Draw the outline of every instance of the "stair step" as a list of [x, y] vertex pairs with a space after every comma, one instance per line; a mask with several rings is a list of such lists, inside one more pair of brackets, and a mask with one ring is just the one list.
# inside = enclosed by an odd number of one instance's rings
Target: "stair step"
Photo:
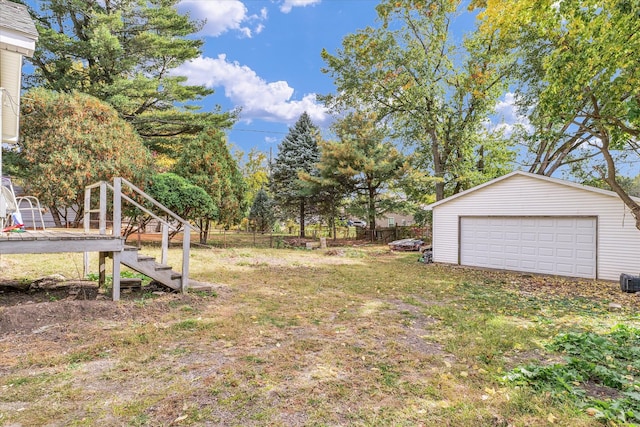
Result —
[[144, 255], [138, 255], [137, 261], [138, 260], [139, 262], [150, 261], [155, 261], [155, 257]]
[[136, 288], [140, 289], [142, 280], [139, 278], [121, 278], [120, 281], [120, 288], [130, 288], [128, 289]]
[[167, 270], [171, 270], [172, 268], [173, 267], [166, 265], [162, 264], [158, 264], [154, 267], [156, 271]]
[[171, 275], [171, 279], [173, 280], [182, 278], [182, 274], [179, 273], [175, 273]]
[[138, 251], [139, 249], [139, 248], [135, 246], [125, 245], [124, 248], [125, 251]]

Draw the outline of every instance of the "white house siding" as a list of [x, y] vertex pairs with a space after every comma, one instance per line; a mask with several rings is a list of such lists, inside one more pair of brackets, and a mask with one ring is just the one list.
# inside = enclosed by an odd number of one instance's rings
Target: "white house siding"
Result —
[[620, 273], [640, 274], [640, 231], [636, 229], [633, 216], [617, 196], [600, 193], [555, 182], [547, 179], [528, 176], [524, 174], [516, 174], [433, 207], [433, 245], [434, 261], [459, 264], [459, 216], [547, 216], [597, 217], [598, 236], [597, 247], [597, 279], [618, 280]]

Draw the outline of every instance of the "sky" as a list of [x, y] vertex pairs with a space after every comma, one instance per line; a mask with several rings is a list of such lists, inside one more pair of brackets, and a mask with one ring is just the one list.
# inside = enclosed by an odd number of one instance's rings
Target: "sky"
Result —
[[[338, 51], [345, 36], [368, 26], [377, 26], [375, 8], [378, 0], [184, 0], [179, 3], [178, 11], [190, 13], [191, 18], [207, 21], [198, 36], [205, 40], [202, 56], [180, 67], [177, 73], [188, 77], [188, 84], [201, 84], [216, 91], [203, 102], [203, 108], [211, 108], [215, 103], [226, 109], [241, 108], [240, 120], [229, 133], [229, 141], [234, 147], [246, 152], [254, 147], [261, 151], [276, 153], [278, 144], [303, 112], [307, 112], [314, 123], [327, 135], [332, 118], [316, 97], [334, 92], [333, 79], [320, 71], [325, 64], [320, 55], [323, 48], [333, 55]], [[497, 105], [497, 116], [505, 127], [522, 119], [514, 112], [512, 95], [507, 94]], [[468, 20], [456, 29], [461, 34], [471, 30], [472, 21]]]
[[286, 135], [288, 130], [305, 110], [315, 124], [326, 131], [332, 119], [317, 98], [317, 94], [328, 94], [334, 90], [331, 78], [320, 71], [325, 64], [320, 55], [323, 48], [334, 54], [340, 46], [343, 37], [369, 25], [375, 24], [377, 0], [183, 0], [177, 8], [196, 19], [207, 21], [199, 35], [205, 40], [201, 57], [178, 68], [177, 73], [188, 77], [188, 84], [203, 84], [216, 92], [207, 99], [206, 105], [219, 104], [225, 109], [241, 108], [240, 120], [229, 133], [229, 142], [246, 152], [253, 147], [265, 152], [272, 148], [275, 154], [278, 144]]
[[[330, 136], [329, 127], [333, 119], [316, 97], [335, 92], [331, 77], [321, 72], [325, 64], [321, 57], [323, 47], [331, 54], [337, 53], [344, 37], [368, 26], [377, 26], [375, 7], [380, 0], [183, 0], [178, 3], [180, 13], [188, 13], [192, 19], [204, 22], [201, 31], [195, 35], [204, 41], [201, 56], [175, 70], [176, 74], [186, 76], [190, 85], [203, 85], [216, 92], [198, 103], [204, 111], [213, 111], [218, 104], [224, 110], [241, 109], [239, 120], [228, 133], [231, 146], [246, 153], [253, 148], [275, 155], [279, 144], [303, 112], [307, 112], [326, 138]], [[515, 111], [512, 94], [506, 94], [496, 106], [495, 122], [509, 130], [513, 124], [523, 120]], [[454, 32], [461, 40], [464, 33], [472, 30], [473, 17], [454, 21]]]

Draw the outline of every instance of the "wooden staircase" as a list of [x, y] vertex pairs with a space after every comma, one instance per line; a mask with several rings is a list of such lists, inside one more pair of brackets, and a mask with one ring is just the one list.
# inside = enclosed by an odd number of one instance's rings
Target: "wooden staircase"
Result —
[[[84, 227], [87, 234], [90, 230], [90, 214], [99, 213], [99, 234], [107, 234], [107, 213], [112, 212], [112, 227], [111, 234], [115, 236], [121, 236], [122, 212], [122, 202], [126, 202], [158, 221], [161, 225], [162, 240], [161, 245], [161, 259], [159, 263], [152, 257], [146, 256], [138, 253], [138, 247], [124, 245], [124, 250], [108, 252], [101, 252], [99, 256], [99, 286], [104, 285], [106, 278], [105, 258], [109, 256], [113, 259], [113, 286], [112, 295], [114, 301], [120, 299], [120, 264], [124, 265], [151, 278], [157, 282], [173, 290], [184, 292], [190, 284], [189, 275], [190, 233], [196, 228], [187, 221], [171, 211], [124, 178], [116, 177], [112, 184], [104, 181], [85, 187], [84, 214]], [[182, 265], [181, 272], [174, 271], [171, 266], [167, 265], [170, 229], [182, 233]], [[123, 184], [127, 188], [129, 194], [136, 194], [144, 200], [147, 206], [144, 206], [122, 192]], [[92, 190], [99, 190], [97, 208], [92, 209]], [[89, 255], [85, 252], [84, 263], [85, 277], [89, 269]], [[114, 195], [110, 204], [106, 193], [110, 190]], [[154, 212], [147, 208], [151, 204], [158, 213]]]
[[156, 262], [156, 258], [141, 254], [140, 255], [138, 247], [126, 245], [121, 255], [120, 262], [130, 268], [173, 290], [180, 291], [181, 289], [182, 274], [173, 270], [171, 266]]

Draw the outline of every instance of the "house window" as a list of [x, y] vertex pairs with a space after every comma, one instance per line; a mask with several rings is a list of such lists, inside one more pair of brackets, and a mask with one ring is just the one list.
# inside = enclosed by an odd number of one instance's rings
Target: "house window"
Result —
[[388, 226], [391, 227], [395, 226], [395, 218], [391, 217], [389, 218], [388, 219]]

